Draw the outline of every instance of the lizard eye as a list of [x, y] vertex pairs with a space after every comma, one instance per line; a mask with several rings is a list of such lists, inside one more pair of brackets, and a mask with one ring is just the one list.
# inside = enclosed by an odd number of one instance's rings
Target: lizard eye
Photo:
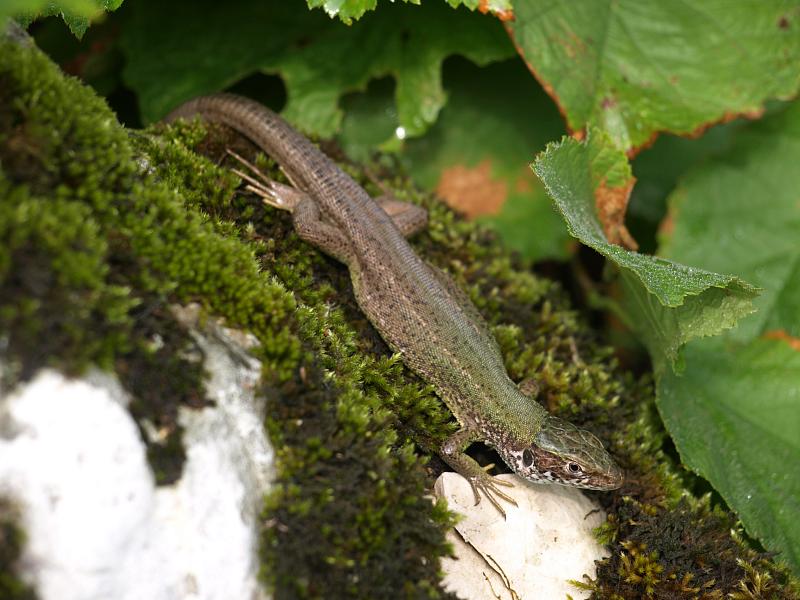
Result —
[[523, 464], [526, 467], [530, 467], [533, 462], [534, 459], [533, 454], [529, 449], [525, 449], [522, 456]]
[[568, 471], [573, 474], [577, 474], [581, 472], [582, 470], [580, 466], [576, 463], [572, 462], [569, 462], [567, 466]]

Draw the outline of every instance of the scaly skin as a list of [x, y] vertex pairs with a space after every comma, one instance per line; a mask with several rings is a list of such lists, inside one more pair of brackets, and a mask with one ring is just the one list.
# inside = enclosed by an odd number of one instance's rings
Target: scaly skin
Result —
[[472, 303], [447, 274], [428, 264], [416, 254], [404, 237], [426, 225], [426, 215], [420, 208], [397, 202], [375, 202], [357, 183], [311, 143], [271, 111], [253, 101], [226, 93], [193, 99], [172, 112], [166, 120], [199, 116], [205, 120], [227, 125], [248, 138], [276, 160], [298, 191], [271, 184], [261, 192], [273, 206], [292, 211], [294, 226], [300, 237], [348, 265], [359, 307], [393, 350], [400, 353], [405, 364], [436, 389], [462, 427], [440, 447], [440, 456], [471, 483], [477, 504], [481, 491], [504, 514], [495, 496], [515, 502], [496, 486], [504, 483], [489, 476], [464, 450], [477, 440], [492, 445], [515, 472], [528, 480], [552, 482], [584, 488], [608, 490], [621, 486], [624, 475], [595, 436], [547, 413], [542, 406], [521, 392], [508, 376], [497, 343]]

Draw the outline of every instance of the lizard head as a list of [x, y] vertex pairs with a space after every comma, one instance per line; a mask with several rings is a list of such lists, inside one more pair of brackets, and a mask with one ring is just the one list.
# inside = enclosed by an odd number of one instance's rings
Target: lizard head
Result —
[[549, 482], [581, 488], [601, 490], [612, 490], [621, 487], [624, 480], [624, 473], [604, 448], [602, 444], [593, 434], [557, 417], [547, 416], [541, 429], [535, 436], [532, 444], [511, 451], [509, 464], [521, 476], [532, 481]]

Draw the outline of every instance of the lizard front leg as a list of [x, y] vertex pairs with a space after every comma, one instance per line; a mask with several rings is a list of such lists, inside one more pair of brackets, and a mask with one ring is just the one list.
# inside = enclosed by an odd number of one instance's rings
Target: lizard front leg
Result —
[[487, 470], [494, 465], [483, 468], [472, 458], [465, 453], [466, 448], [473, 442], [481, 440], [482, 436], [473, 429], [465, 427], [446, 439], [440, 448], [439, 452], [445, 462], [457, 472], [467, 479], [471, 486], [475, 497], [475, 505], [479, 504], [481, 491], [505, 519], [506, 514], [495, 496], [517, 507], [516, 501], [497, 486], [514, 487], [511, 483], [499, 480], [488, 474]]

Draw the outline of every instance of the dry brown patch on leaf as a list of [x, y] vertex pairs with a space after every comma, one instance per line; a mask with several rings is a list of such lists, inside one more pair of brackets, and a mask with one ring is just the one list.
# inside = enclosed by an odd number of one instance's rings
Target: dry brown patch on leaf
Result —
[[636, 179], [632, 177], [624, 186], [608, 187], [605, 179], [601, 181], [595, 192], [596, 210], [608, 242], [633, 250], [638, 249], [638, 245], [625, 226], [624, 221], [627, 206], [633, 186]]
[[680, 135], [689, 139], [697, 139], [706, 133], [711, 127], [731, 122], [739, 118], [743, 118], [749, 120], [758, 120], [765, 114], [765, 106], [760, 106], [750, 110], [736, 111], [726, 111], [717, 119], [702, 124], [690, 132]]
[[506, 182], [501, 180], [493, 180], [491, 174], [491, 162], [488, 158], [471, 169], [462, 165], [454, 165], [444, 170], [441, 175], [436, 190], [437, 194], [453, 209], [464, 214], [468, 219], [483, 215], [491, 215], [499, 213], [508, 196], [508, 186]]
[[794, 351], [800, 351], [800, 339], [789, 334], [784, 330], [773, 330], [762, 334], [765, 339], [781, 340], [787, 343]]

